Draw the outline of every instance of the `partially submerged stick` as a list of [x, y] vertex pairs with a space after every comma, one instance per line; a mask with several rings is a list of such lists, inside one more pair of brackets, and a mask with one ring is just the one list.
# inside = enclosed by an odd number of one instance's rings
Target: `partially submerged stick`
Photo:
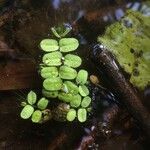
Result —
[[145, 132], [150, 138], [150, 114], [142, 104], [141, 101], [132, 87], [127, 81], [122, 73], [114, 60], [110, 55], [108, 51], [103, 46], [98, 44], [98, 45], [95, 46], [92, 55], [92, 59], [94, 63], [98, 66], [103, 68], [103, 70], [111, 81], [116, 92], [117, 91], [123, 99], [122, 102], [122, 103], [126, 105], [126, 107], [130, 113], [133, 117], [135, 119], [138, 121], [142, 128]]

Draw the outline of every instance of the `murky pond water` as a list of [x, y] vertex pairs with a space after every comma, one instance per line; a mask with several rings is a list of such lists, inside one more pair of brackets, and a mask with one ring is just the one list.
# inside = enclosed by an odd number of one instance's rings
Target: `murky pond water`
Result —
[[[0, 93], [0, 149], [13, 150], [39, 150], [55, 150], [62, 149], [66, 150], [79, 149], [84, 149], [85, 145], [89, 144], [88, 149], [101, 149], [105, 150], [116, 149], [120, 150], [121, 149], [130, 150], [137, 149], [141, 150], [146, 149], [147, 144], [147, 140], [130, 115], [125, 111], [123, 106], [118, 102], [119, 96], [115, 91], [111, 92], [111, 81], [108, 81], [103, 72], [92, 63], [89, 57], [91, 49], [91, 45], [96, 43], [97, 36], [103, 34], [106, 26], [121, 18], [128, 7], [140, 10], [143, 5], [137, 2], [131, 3], [129, 1], [111, 0], [44, 0], [6, 0], [8, 1], [0, 0], [0, 7], [1, 11], [0, 16]], [[80, 47], [77, 53], [82, 57], [83, 61], [82, 67], [88, 70], [89, 74], [94, 74], [99, 77], [104, 87], [108, 87], [108, 90], [99, 89], [98, 87], [90, 87], [93, 93], [91, 94], [93, 98], [94, 116], [89, 119], [89, 121], [83, 124], [78, 123], [61, 123], [54, 121], [50, 121], [44, 124], [37, 125], [25, 120], [22, 120], [19, 115], [21, 110], [20, 101], [26, 97], [27, 92], [31, 89], [38, 91], [41, 87], [41, 79], [37, 72], [37, 65], [41, 59], [41, 53], [39, 47], [40, 41], [44, 38], [51, 37], [50, 27], [58, 26], [64, 23], [66, 23], [71, 25], [73, 29], [71, 35], [80, 40]], [[116, 113], [120, 108], [122, 109], [113, 124], [113, 126], [102, 123], [107, 123], [102, 114], [108, 110], [106, 109], [113, 107], [114, 109], [113, 113]], [[91, 134], [91, 129], [94, 125], [98, 126], [97, 135], [94, 134], [96, 140], [92, 144], [84, 142], [84, 146], [79, 148], [78, 147], [85, 136]], [[149, 89], [148, 88], [145, 93], [145, 102], [149, 107], [150, 103], [146, 101], [149, 97]], [[108, 118], [111, 119], [111, 112]], [[121, 106], [119, 109], [117, 105]]]

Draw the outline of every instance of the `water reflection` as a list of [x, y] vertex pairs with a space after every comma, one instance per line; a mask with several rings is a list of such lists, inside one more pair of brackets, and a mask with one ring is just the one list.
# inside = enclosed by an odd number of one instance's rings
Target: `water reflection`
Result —
[[52, 4], [54, 9], [59, 9], [59, 8], [61, 4], [62, 3], [67, 2], [68, 3], [72, 1], [73, 0], [52, 0]]

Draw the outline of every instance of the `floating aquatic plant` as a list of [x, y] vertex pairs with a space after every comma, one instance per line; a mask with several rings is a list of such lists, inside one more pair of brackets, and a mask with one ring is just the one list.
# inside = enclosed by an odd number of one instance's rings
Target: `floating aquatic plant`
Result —
[[[49, 109], [49, 113], [45, 114], [46, 113], [42, 111], [45, 110], [48, 105], [49, 101], [45, 98], [44, 97], [39, 100], [37, 100], [37, 96], [35, 92], [31, 91], [30, 91], [27, 96], [26, 102], [22, 102], [23, 110], [22, 108], [21, 115], [20, 113], [21, 118], [25, 119], [29, 119], [31, 117], [32, 122], [37, 123], [41, 123], [45, 121], [45, 119], [50, 118], [49, 119], [51, 118], [51, 114]], [[47, 115], [47, 118], [46, 117]]]
[[[21, 113], [21, 117], [24, 119], [27, 119], [31, 117], [32, 122], [36, 123], [40, 123], [50, 119], [52, 114], [53, 119], [59, 121], [74, 121], [77, 117], [79, 122], [85, 122], [87, 119], [87, 113], [90, 107], [91, 102], [91, 98], [89, 96], [89, 91], [87, 86], [88, 72], [83, 69], [79, 70], [78, 67], [81, 67], [82, 60], [79, 56], [70, 53], [74, 51], [78, 48], [79, 44], [78, 40], [75, 38], [66, 38], [65, 36], [69, 33], [70, 29], [66, 28], [63, 32], [58, 28], [51, 28], [53, 34], [60, 39], [43, 39], [40, 43], [40, 47], [44, 53], [42, 59], [42, 64], [40, 64], [40, 74], [43, 80], [43, 88], [42, 92], [43, 98], [37, 101], [37, 96], [33, 91], [29, 92], [27, 98], [27, 102], [24, 102], [24, 107]], [[57, 99], [61, 102], [59, 104], [47, 112], [48, 103], [50, 99]]]

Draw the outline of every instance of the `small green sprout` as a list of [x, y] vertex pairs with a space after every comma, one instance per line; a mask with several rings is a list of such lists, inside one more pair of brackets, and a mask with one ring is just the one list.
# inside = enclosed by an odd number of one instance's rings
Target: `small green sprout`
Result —
[[32, 91], [30, 91], [27, 96], [27, 99], [28, 103], [32, 105], [36, 103], [37, 97], [36, 93]]
[[53, 78], [48, 78], [44, 80], [43, 85], [44, 89], [51, 91], [56, 91], [61, 89], [62, 87], [63, 82], [62, 81], [60, 77], [57, 77]]
[[71, 80], [75, 79], [77, 75], [77, 71], [74, 69], [70, 67], [65, 66], [61, 66], [59, 70], [59, 75], [62, 79]]
[[85, 85], [81, 85], [80, 87], [79, 85], [79, 93], [84, 97], [88, 95], [89, 95], [89, 91], [87, 87]]
[[55, 28], [57, 27], [52, 27], [51, 30], [54, 35], [58, 38], [61, 38], [66, 36], [72, 29], [72, 27], [67, 25], [67, 27], [64, 23], [64, 26], [62, 26]]
[[79, 110], [78, 108], [77, 116], [79, 121], [81, 122], [85, 122], [87, 118], [87, 112], [85, 108], [80, 108]]
[[78, 40], [74, 38], [62, 38], [62, 40], [61, 38], [59, 42], [60, 50], [60, 51], [66, 53], [64, 52], [69, 52], [74, 51], [78, 48], [79, 44]]
[[80, 66], [82, 62], [81, 58], [79, 56], [71, 54], [67, 54], [64, 58], [65, 59], [64, 64], [64, 65], [74, 68], [76, 68]]
[[79, 71], [76, 79], [77, 84], [85, 84], [87, 81], [88, 76], [88, 72], [87, 71], [82, 69], [82, 70]]
[[58, 69], [55, 67], [46, 67], [42, 68], [40, 72], [42, 77], [46, 79], [46, 78], [57, 77], [58, 75]]
[[43, 51], [48, 52], [55, 51], [59, 49], [58, 42], [56, 40], [52, 39], [45, 39], [41, 41], [40, 46]]
[[68, 121], [72, 122], [76, 117], [76, 110], [74, 109], [70, 109], [68, 113], [67, 112], [67, 117], [66, 117]]
[[20, 118], [26, 119], [30, 118], [33, 112], [34, 112], [34, 108], [30, 105], [26, 105], [22, 110], [20, 116], [22, 117]]
[[27, 105], [27, 103], [23, 101], [22, 103], [21, 101], [21, 106], [23, 107]]

